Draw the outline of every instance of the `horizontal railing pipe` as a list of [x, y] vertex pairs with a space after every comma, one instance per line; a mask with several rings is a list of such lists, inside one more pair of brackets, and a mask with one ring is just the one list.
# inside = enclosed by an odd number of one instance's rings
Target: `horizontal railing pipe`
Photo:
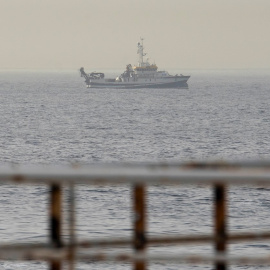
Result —
[[230, 185], [270, 185], [270, 169], [249, 169], [245, 168], [232, 170], [190, 169], [179, 169], [174, 167], [172, 168], [160, 169], [156, 168], [154, 169], [148, 168], [146, 169], [138, 167], [134, 168], [123, 168], [113, 167], [108, 170], [104, 167], [100, 166], [101, 167], [65, 168], [45, 168], [33, 169], [25, 167], [16, 170], [8, 169], [0, 169], [0, 183], [5, 184], [27, 184], [70, 185], [74, 184], [105, 185], [123, 184], [138, 185], [165, 185], [194, 184], [215, 185], [219, 184]]
[[[188, 235], [184, 236], [174, 235], [170, 235], [166, 236], [148, 236], [147, 241], [148, 246], [156, 245], [160, 244], [165, 245], [194, 244], [204, 244], [214, 243], [216, 240], [215, 236], [211, 235]], [[73, 243], [72, 246], [82, 249], [92, 248], [109, 247], [122, 247], [131, 246], [134, 240], [130, 237], [131, 238], [109, 238], [101, 239], [83, 240]], [[230, 243], [238, 243], [254, 241], [264, 242], [265, 241], [269, 241], [270, 237], [270, 232], [258, 232], [252, 233], [249, 232], [245, 233], [238, 233], [240, 234], [233, 233], [227, 236], [227, 241]], [[47, 249], [54, 248], [53, 244], [45, 243], [22, 243], [20, 244], [4, 244], [0, 245], [0, 251], [3, 250], [7, 252], [14, 250], [17, 251], [26, 250]], [[69, 243], [63, 243], [63, 247], [71, 248]]]
[[[250, 256], [236, 256], [220, 254], [212, 255], [183, 255], [168, 253], [157, 254], [137, 253], [126, 253], [121, 252], [117, 253], [113, 252], [108, 253], [104, 252], [88, 252], [86, 253], [78, 253], [76, 257], [77, 260], [83, 262], [105, 262], [103, 261], [112, 262], [128, 262], [143, 261], [151, 263], [166, 263], [189, 264], [199, 265], [198, 264], [222, 263], [240, 265], [270, 265], [270, 255]], [[9, 257], [9, 261], [11, 258], [14, 262], [16, 260], [33, 261], [44, 261], [59, 260], [69, 262], [69, 250], [64, 248], [60, 249], [46, 249], [27, 251], [23, 251], [19, 253], [15, 252], [9, 255], [15, 257]], [[6, 260], [6, 253], [0, 250], [0, 260]]]

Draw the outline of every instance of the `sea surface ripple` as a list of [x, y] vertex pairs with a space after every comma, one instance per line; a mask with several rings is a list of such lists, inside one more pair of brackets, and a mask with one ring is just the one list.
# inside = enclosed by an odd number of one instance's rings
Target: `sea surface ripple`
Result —
[[[0, 90], [0, 165], [5, 166], [18, 166], [15, 164], [55, 164], [64, 165], [76, 163], [82, 164], [120, 162], [175, 161], [225, 159], [232, 160], [269, 159], [270, 141], [270, 70], [245, 70], [201, 71], [191, 70], [184, 73], [191, 74], [189, 89], [139, 89], [133, 90], [113, 89], [87, 89], [76, 71], [58, 72], [1, 71]], [[209, 233], [213, 230], [212, 217], [212, 190], [205, 186], [159, 187], [148, 187], [148, 234], [194, 234]], [[95, 237], [120, 236], [128, 236], [132, 234], [131, 193], [129, 186], [80, 186], [76, 189], [77, 231], [79, 239]], [[21, 186], [1, 185], [0, 208], [0, 236], [3, 244], [14, 241], [29, 242], [46, 241], [48, 232], [48, 199], [47, 188], [43, 186]], [[228, 227], [230, 232], [247, 232], [267, 230], [270, 225], [270, 200], [268, 187], [230, 187], [228, 191], [229, 200]], [[229, 245], [229, 255], [269, 255], [270, 245], [267, 241]], [[211, 245], [190, 245], [186, 246], [151, 248], [149, 253], [160, 254], [167, 252], [174, 254], [213, 254]], [[47, 269], [47, 263], [35, 263], [2, 261], [0, 265], [0, 269], [10, 270], [17, 269]], [[94, 263], [88, 264], [78, 263], [76, 267], [80, 270], [93, 269], [131, 269], [129, 264]], [[213, 269], [208, 265], [180, 265], [172, 264], [151, 264], [148, 269], [188, 269]], [[230, 269], [269, 269], [263, 266], [231, 266]], [[68, 229], [65, 221], [64, 229]], [[65, 204], [67, 199], [65, 190]]]

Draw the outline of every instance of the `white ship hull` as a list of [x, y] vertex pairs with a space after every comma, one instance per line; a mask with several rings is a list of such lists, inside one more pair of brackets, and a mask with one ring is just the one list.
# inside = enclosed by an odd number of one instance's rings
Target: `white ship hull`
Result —
[[128, 81], [124, 82], [117, 82], [110, 79], [106, 80], [107, 79], [102, 79], [86, 80], [86, 84], [88, 88], [105, 88], [126, 89], [151, 88], [188, 88], [187, 81], [188, 80], [190, 76], [173, 76], [171, 77], [159, 79], [153, 79], [141, 80], [133, 81], [132, 78]]

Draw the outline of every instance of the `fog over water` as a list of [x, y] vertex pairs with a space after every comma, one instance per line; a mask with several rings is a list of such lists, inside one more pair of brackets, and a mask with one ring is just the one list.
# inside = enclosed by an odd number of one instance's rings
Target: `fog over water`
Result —
[[270, 27], [270, 0], [230, 0], [222, 1], [206, 0], [202, 1], [192, 0], [140, 0], [134, 1], [116, 0], [112, 1], [86, 0], [75, 1], [71, 0], [23, 0], [0, 0], [0, 30], [1, 34], [0, 57], [0, 69], [13, 68], [27, 69], [78, 68], [82, 66], [90, 68], [122, 68], [129, 63], [133, 64], [137, 63], [136, 45], [140, 37], [144, 37], [147, 55], [151, 62], [155, 61], [159, 67], [184, 68], [270, 68], [270, 38], [267, 34]]

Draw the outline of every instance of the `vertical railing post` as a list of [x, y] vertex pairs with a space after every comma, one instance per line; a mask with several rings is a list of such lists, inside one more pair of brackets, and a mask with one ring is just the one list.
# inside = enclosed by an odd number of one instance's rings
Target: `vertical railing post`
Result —
[[69, 261], [70, 261], [69, 270], [74, 270], [75, 268], [75, 257], [76, 253], [75, 244], [76, 241], [75, 236], [75, 195], [74, 184], [71, 184], [69, 188], [69, 238], [70, 236], [69, 242], [70, 240]]
[[[61, 222], [62, 224], [61, 205], [62, 207], [61, 200], [62, 198], [61, 189], [60, 185], [53, 184], [51, 185], [50, 194], [50, 240], [54, 247], [59, 248], [62, 246], [61, 235]], [[61, 270], [61, 261], [52, 261], [50, 264], [50, 270]]]
[[[146, 244], [146, 237], [145, 233], [146, 225], [146, 213], [145, 209], [146, 205], [145, 198], [145, 187], [142, 185], [135, 185], [133, 191], [133, 196], [134, 218], [134, 248], [136, 252], [142, 252], [145, 250]], [[146, 268], [146, 263], [143, 261], [137, 261], [135, 262], [134, 263], [134, 270], [145, 270]]]
[[[226, 234], [227, 236], [226, 227], [226, 195], [226, 190], [225, 186], [221, 184], [218, 184], [214, 186], [214, 194], [215, 208], [214, 212], [215, 220], [215, 248], [216, 254], [222, 253], [225, 254], [226, 248]], [[218, 270], [226, 270], [227, 268], [226, 263], [224, 262], [216, 262], [215, 269]]]

